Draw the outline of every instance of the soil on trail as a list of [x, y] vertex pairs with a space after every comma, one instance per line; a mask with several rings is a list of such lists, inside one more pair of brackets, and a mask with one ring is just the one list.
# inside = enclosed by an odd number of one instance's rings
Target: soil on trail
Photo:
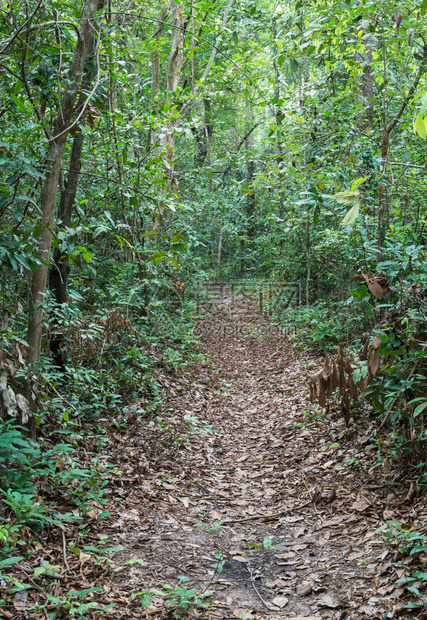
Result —
[[[184, 420], [186, 431], [177, 436], [177, 426], [169, 429], [173, 441], [168, 446], [166, 429], [151, 455], [146, 448], [142, 475], [132, 474], [132, 462], [141, 461], [138, 436], [122, 452], [129, 462], [129, 476], [120, 492], [124, 503], [108, 525], [109, 541], [122, 550], [113, 558], [117, 567], [129, 560], [142, 559], [146, 564], [131, 562], [118, 572], [106, 590], [122, 617], [155, 618], [173, 617], [173, 605], [156, 595], [147, 611], [142, 610], [132, 593], [179, 583], [178, 576], [185, 575], [197, 592], [212, 592], [209, 609], [190, 608], [190, 617], [266, 619], [303, 617], [348, 619], [371, 618], [399, 618], [411, 617], [399, 600], [403, 590], [394, 584], [396, 576], [391, 567], [395, 557], [375, 531], [385, 518], [399, 517], [390, 507], [397, 499], [384, 474], [374, 474], [375, 461], [363, 448], [369, 441], [369, 432], [362, 428], [350, 435], [338, 413], [330, 411], [325, 418], [322, 410], [308, 402], [307, 378], [311, 367], [318, 369], [319, 359], [301, 360], [291, 344], [242, 298], [223, 297], [217, 301], [217, 310], [198, 326], [210, 363], [199, 367], [193, 379], [173, 380], [165, 373], [162, 380], [169, 394], [164, 413]], [[147, 429], [144, 445], [152, 443], [156, 430]]]

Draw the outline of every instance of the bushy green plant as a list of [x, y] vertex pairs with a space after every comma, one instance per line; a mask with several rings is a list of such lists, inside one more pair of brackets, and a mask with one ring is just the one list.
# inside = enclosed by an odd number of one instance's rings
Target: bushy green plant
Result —
[[309, 308], [302, 306], [287, 308], [279, 317], [277, 321], [279, 328], [290, 334], [290, 338], [300, 347], [314, 347], [321, 351], [330, 351], [336, 349], [337, 344], [350, 340], [357, 332], [357, 323], [353, 314], [349, 313], [348, 309], [340, 303], [317, 302]]
[[418, 561], [418, 556], [427, 551], [427, 534], [407, 528], [403, 528], [401, 524], [391, 520], [376, 530], [376, 533], [382, 533], [387, 543], [397, 547], [403, 559], [399, 562], [394, 563], [394, 566], [404, 570], [406, 574], [395, 582], [399, 584], [404, 584], [407, 590], [418, 598], [420, 602], [411, 603], [405, 606], [408, 609], [427, 609], [427, 573], [423, 571]]
[[[204, 601], [214, 593], [208, 592], [204, 592], [200, 593], [196, 588], [186, 588], [182, 585], [176, 584], [173, 586], [169, 584], [163, 584], [163, 590], [155, 588], [151, 588], [145, 591], [133, 594], [133, 597], [139, 598], [142, 609], [148, 609], [154, 596], [167, 597], [165, 603], [174, 606], [173, 617], [177, 619], [185, 617], [190, 608], [203, 609], [208, 609], [210, 605]], [[186, 576], [178, 576], [179, 580], [184, 583], [189, 583], [190, 579]]]

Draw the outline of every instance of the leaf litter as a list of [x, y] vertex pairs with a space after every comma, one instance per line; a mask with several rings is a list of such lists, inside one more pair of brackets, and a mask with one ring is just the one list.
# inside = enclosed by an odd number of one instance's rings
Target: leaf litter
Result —
[[[184, 591], [208, 597], [209, 609], [190, 604], [186, 612], [190, 618], [314, 619], [415, 618], [405, 608], [404, 589], [394, 583], [399, 575], [393, 565], [397, 557], [375, 530], [391, 517], [405, 523], [413, 522], [425, 508], [407, 500], [409, 489], [392, 486], [392, 474], [377, 468], [372, 453], [365, 449], [373, 428], [359, 427], [346, 428], [341, 413], [331, 410], [326, 414], [309, 400], [308, 378], [321, 361], [314, 356], [300, 356], [281, 333], [242, 298], [223, 298], [198, 327], [207, 361], [181, 377], [161, 368], [158, 378], [165, 395], [160, 424], [138, 421], [122, 435], [113, 434], [104, 450], [115, 467], [108, 480], [114, 491], [106, 508], [111, 514], [104, 522], [91, 519], [85, 544], [98, 544], [106, 535], [114, 553], [106, 563], [82, 551], [72, 556], [75, 532], [70, 524], [60, 544], [41, 547], [40, 566], [44, 560], [61, 565], [56, 597], [66, 590], [94, 589], [90, 596], [101, 608], [86, 612], [87, 617], [136, 618], [170, 618], [180, 613], [171, 591], [182, 578]], [[4, 617], [10, 618], [31, 599], [32, 605], [41, 591], [31, 588], [16, 596], [14, 613], [4, 609]], [[152, 589], [156, 590], [142, 610], [137, 594]], [[31, 618], [47, 617], [36, 613]]]

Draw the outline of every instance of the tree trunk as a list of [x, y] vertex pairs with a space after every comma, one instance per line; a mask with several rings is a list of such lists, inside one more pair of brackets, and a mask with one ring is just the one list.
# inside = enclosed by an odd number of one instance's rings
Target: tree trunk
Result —
[[307, 217], [306, 228], [305, 244], [306, 254], [306, 306], [308, 310], [310, 307], [310, 296], [309, 298], [310, 291], [311, 269], [310, 243], [310, 222]]
[[[160, 88], [160, 73], [161, 69], [160, 60], [160, 55], [158, 49], [154, 49], [151, 56], [152, 67], [151, 92], [151, 101], [155, 117], [158, 118], [158, 105], [155, 100]], [[160, 38], [164, 28], [164, 22], [166, 21], [167, 15], [166, 10], [161, 10], [158, 15], [158, 23], [151, 38], [159, 44]], [[155, 155], [157, 155], [158, 132], [152, 128], [150, 130], [150, 146]]]
[[[174, 28], [166, 68], [166, 89], [171, 94], [175, 92], [179, 84], [182, 69], [183, 59], [184, 25], [183, 4], [178, 4], [173, 0], [169, 3], [172, 13], [171, 24]], [[178, 193], [178, 181], [174, 173], [175, 147], [175, 127], [172, 121], [168, 120], [166, 128], [157, 129], [152, 135], [151, 140], [153, 150], [158, 151], [160, 146], [163, 161], [164, 175], [168, 183], [168, 189]], [[155, 51], [152, 61], [152, 94], [158, 90], [160, 77], [160, 57]], [[155, 218], [153, 228], [157, 231], [164, 219], [171, 214], [161, 200], [158, 213]], [[172, 114], [169, 113], [169, 120]]]
[[[74, 137], [70, 160], [68, 176], [61, 194], [58, 212], [58, 222], [60, 230], [70, 229], [72, 213], [80, 175], [82, 150], [84, 139], [84, 128], [81, 126]], [[49, 273], [49, 285], [55, 296], [57, 306], [61, 306], [67, 302], [68, 277], [70, 272], [70, 258], [67, 251], [58, 247], [54, 249], [53, 258], [53, 264]], [[56, 365], [63, 371], [65, 371], [65, 361], [62, 351], [62, 343], [64, 336], [59, 319], [56, 315], [53, 320], [55, 329], [50, 342], [50, 350]]]
[[218, 271], [220, 270], [221, 264], [222, 243], [223, 232], [223, 228], [221, 227], [220, 227], [219, 236], [218, 248], [217, 259], [217, 263]]
[[363, 76], [362, 74], [360, 89], [361, 99], [361, 105], [366, 109], [362, 113], [364, 120], [363, 128], [367, 128], [372, 129], [374, 122], [374, 107], [373, 103], [374, 93], [374, 76], [371, 65], [373, 58], [374, 44], [372, 34], [365, 41], [364, 49], [366, 50], [361, 55], [361, 61], [364, 66]]
[[[82, 162], [82, 152], [85, 136], [84, 129], [86, 113], [83, 113], [74, 136], [70, 158], [68, 174], [61, 191], [60, 202], [58, 210], [58, 226], [61, 231], [70, 228], [74, 204], [80, 177], [80, 173]], [[53, 263], [49, 273], [49, 286], [54, 293], [57, 306], [61, 306], [67, 302], [68, 278], [70, 271], [70, 258], [67, 251], [59, 247], [54, 249], [53, 258]], [[63, 327], [62, 329], [59, 314], [53, 318], [54, 331], [50, 341], [50, 350], [56, 365], [65, 372], [65, 361], [62, 351], [62, 342], [64, 338]], [[85, 92], [90, 89], [94, 75], [90, 70], [86, 69], [81, 85], [81, 91]], [[95, 38], [92, 34], [90, 48], [85, 62], [93, 59], [97, 46]], [[79, 104], [85, 105], [80, 99]]]
[[[171, 44], [171, 48], [168, 56], [166, 78], [167, 89], [171, 94], [176, 92], [180, 79], [183, 61], [184, 23], [184, 17], [183, 13], [184, 7], [182, 3], [178, 4], [173, 0], [171, 0], [171, 7], [174, 12], [172, 23], [176, 27]], [[165, 142], [166, 154], [164, 160], [165, 172], [169, 181], [170, 189], [178, 191], [178, 181], [175, 176], [174, 171], [175, 149], [175, 136], [173, 124], [169, 122], [168, 127], [165, 133]]]
[[[29, 347], [28, 356], [28, 362], [32, 364], [40, 359], [43, 324], [43, 304], [45, 297], [52, 239], [52, 233], [58, 185], [61, 169], [63, 155], [69, 129], [71, 128], [75, 105], [80, 89], [84, 66], [92, 35], [94, 21], [98, 8], [99, 0], [87, 0], [84, 6], [77, 43], [68, 75], [69, 86], [64, 91], [60, 101], [60, 112], [54, 123], [53, 136], [50, 140], [47, 156], [48, 168], [45, 174], [45, 179], [42, 187], [40, 200], [41, 214], [41, 231], [39, 243], [38, 257], [39, 261], [33, 276], [30, 293], [29, 318], [27, 339]], [[35, 435], [35, 420], [33, 416], [29, 423], [31, 434]]]
[[[272, 21], [271, 30], [274, 39], [273, 52], [273, 63], [275, 86], [275, 96], [276, 102], [275, 106], [276, 114], [276, 122], [278, 129], [277, 144], [277, 148], [278, 154], [276, 160], [278, 168], [279, 188], [279, 197], [278, 214], [280, 219], [282, 219], [284, 214], [284, 169], [284, 155], [282, 127], [282, 116], [278, 102], [280, 99], [280, 74], [277, 62], [278, 47], [276, 43], [277, 31], [274, 18]], [[281, 253], [282, 251], [283, 241], [281, 239]]]
[[[79, 180], [79, 174], [81, 167], [81, 158], [84, 139], [84, 131], [83, 126], [80, 126], [75, 136], [74, 135], [69, 167], [69, 172], [61, 194], [58, 212], [58, 222], [59, 228], [63, 230], [70, 227], [73, 208]], [[70, 269], [70, 260], [67, 251], [63, 251], [59, 248], [55, 248], [53, 255], [53, 260], [54, 264], [50, 270], [49, 279], [50, 288], [53, 290], [57, 304], [61, 305], [67, 302], [67, 282]]]
[[196, 142], [195, 167], [199, 168], [203, 165], [206, 158], [208, 158], [209, 174], [209, 192], [212, 193], [212, 171], [210, 145], [210, 137], [212, 136], [214, 127], [211, 118], [211, 100], [204, 98], [204, 114], [196, 99], [195, 102], [200, 114], [203, 126], [199, 131], [194, 131]]
[[382, 161], [381, 170], [381, 174], [378, 191], [379, 199], [377, 233], [377, 264], [383, 260], [382, 246], [385, 236], [385, 218], [387, 207], [386, 182], [387, 162], [390, 146], [390, 135], [397, 125], [402, 115], [409, 103], [418, 86], [421, 79], [427, 68], [427, 43], [423, 47], [423, 57], [414, 81], [401, 104], [400, 108], [391, 122], [387, 125], [384, 117], [384, 124], [381, 143], [381, 155]]
[[[247, 196], [246, 203], [246, 210], [248, 223], [247, 232], [249, 238], [253, 237], [254, 231], [254, 224], [253, 219], [255, 211], [255, 206], [256, 202], [253, 182], [256, 169], [256, 164], [253, 153], [254, 145], [251, 133], [246, 138], [245, 143], [247, 172], [246, 173]], [[248, 102], [246, 117], [247, 128], [253, 124], [253, 110]]]

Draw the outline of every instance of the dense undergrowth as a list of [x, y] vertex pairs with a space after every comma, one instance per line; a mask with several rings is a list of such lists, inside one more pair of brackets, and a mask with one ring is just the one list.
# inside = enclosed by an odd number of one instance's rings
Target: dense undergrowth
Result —
[[[19, 591], [20, 586], [7, 577], [7, 567], [23, 559], [29, 560], [43, 530], [59, 531], [67, 524], [77, 524], [82, 542], [90, 529], [89, 520], [101, 521], [110, 515], [104, 506], [111, 497], [111, 481], [119, 464], [105, 452], [110, 436], [124, 436], [138, 421], [161, 428], [168, 425], [159, 415], [165, 391], [158, 379], [159, 370], [185, 377], [186, 372], [203, 359], [193, 329], [200, 312], [201, 293], [198, 287], [185, 291], [184, 285], [173, 294], [175, 283], [166, 275], [154, 282], [140, 284], [139, 290], [131, 289], [117, 275], [110, 288], [94, 288], [93, 295], [105, 298], [101, 312], [98, 303], [82, 304], [84, 291], [79, 292], [79, 282], [71, 295], [72, 301], [63, 310], [68, 328], [63, 348], [63, 369], [54, 364], [48, 348], [49, 339], [39, 365], [38, 383], [37, 440], [30, 439], [25, 427], [16, 424], [9, 415], [0, 423], [0, 578], [10, 585], [9, 594]], [[3, 352], [9, 355], [21, 340], [20, 331], [22, 327], [18, 316], [8, 323], [8, 331], [3, 332]], [[12, 384], [17, 394], [26, 378], [24, 366], [15, 359], [16, 368]], [[135, 297], [145, 291], [145, 300], [135, 304]], [[53, 567], [47, 567], [45, 572], [54, 571]], [[133, 274], [127, 274], [135, 284]], [[128, 300], [123, 294], [127, 288]]]

